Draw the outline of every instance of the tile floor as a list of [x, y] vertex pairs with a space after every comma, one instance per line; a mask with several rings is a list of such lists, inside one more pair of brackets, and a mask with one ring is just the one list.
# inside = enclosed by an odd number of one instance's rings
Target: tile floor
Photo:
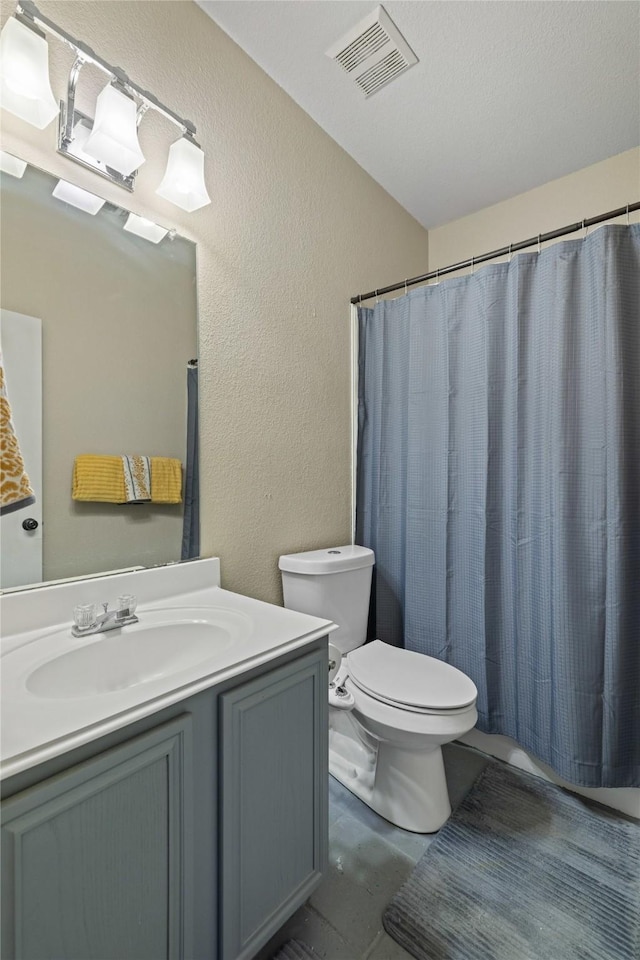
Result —
[[[325, 960], [412, 960], [411, 956], [386, 934], [382, 926], [381, 916], [386, 906], [437, 834], [417, 835], [399, 829], [377, 815], [337, 781], [330, 777], [329, 814], [329, 870], [322, 883], [306, 904], [299, 909], [254, 960], [269, 960], [286, 940], [293, 938], [303, 941]], [[447, 744], [443, 750], [452, 809], [458, 805], [489, 760], [486, 756], [458, 744]]]

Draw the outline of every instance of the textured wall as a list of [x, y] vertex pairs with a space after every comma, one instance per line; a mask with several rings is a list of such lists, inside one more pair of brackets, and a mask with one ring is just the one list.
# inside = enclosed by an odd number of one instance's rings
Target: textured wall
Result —
[[[148, 114], [141, 128], [141, 143], [148, 156], [133, 197], [54, 154], [55, 124], [40, 132], [3, 113], [3, 148], [179, 231], [198, 242], [201, 396], [202, 554], [221, 556], [223, 586], [275, 602], [281, 597], [276, 558], [280, 553], [349, 541], [350, 529], [350, 418], [349, 297], [426, 270], [428, 235], [200, 10], [188, 0], [131, 2], [40, 0], [39, 9], [195, 124], [204, 149], [211, 206], [188, 216], [155, 195], [175, 128], [155, 114]], [[63, 92], [72, 56], [59, 42], [50, 42], [55, 95]], [[91, 85], [80, 78], [79, 107]], [[2, 21], [15, 7], [2, 0]]]

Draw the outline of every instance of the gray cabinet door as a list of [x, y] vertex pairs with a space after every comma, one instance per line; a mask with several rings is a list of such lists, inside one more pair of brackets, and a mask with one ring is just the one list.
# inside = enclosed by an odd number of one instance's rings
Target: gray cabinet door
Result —
[[327, 860], [327, 650], [319, 650], [235, 688], [220, 697], [221, 742], [220, 900], [221, 960], [249, 958], [308, 897], [319, 883]]
[[175, 960], [190, 955], [188, 906], [183, 895], [191, 869], [191, 840], [183, 825], [191, 822], [191, 718], [187, 713], [150, 732], [137, 737], [5, 801], [2, 808], [3, 886], [3, 960]]

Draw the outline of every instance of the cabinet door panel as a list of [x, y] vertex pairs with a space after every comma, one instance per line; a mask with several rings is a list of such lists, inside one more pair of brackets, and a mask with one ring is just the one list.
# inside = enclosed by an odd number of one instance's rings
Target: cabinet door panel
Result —
[[3, 804], [3, 850], [7, 856], [3, 868], [3, 923], [6, 960], [53, 960], [176, 960], [186, 954], [183, 880], [190, 867], [190, 846], [183, 829], [185, 806], [189, 801], [191, 718], [185, 715], [151, 732], [138, 737], [15, 796]]
[[327, 762], [326, 729], [327, 677], [326, 654], [320, 651], [240, 686], [221, 696], [222, 769], [221, 874], [222, 960], [250, 957], [310, 894], [320, 880], [326, 863], [327, 821]]

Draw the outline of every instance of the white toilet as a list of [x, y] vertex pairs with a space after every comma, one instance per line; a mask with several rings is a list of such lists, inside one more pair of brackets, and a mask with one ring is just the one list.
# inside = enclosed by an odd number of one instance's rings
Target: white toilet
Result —
[[356, 545], [280, 556], [285, 607], [334, 621], [341, 628], [332, 635], [329, 647], [330, 673], [329, 769], [332, 775], [383, 817], [404, 829], [425, 834], [437, 830], [446, 822], [451, 812], [440, 745], [467, 733], [477, 721], [475, 684], [463, 672], [439, 660], [375, 640], [365, 645], [374, 551]]

